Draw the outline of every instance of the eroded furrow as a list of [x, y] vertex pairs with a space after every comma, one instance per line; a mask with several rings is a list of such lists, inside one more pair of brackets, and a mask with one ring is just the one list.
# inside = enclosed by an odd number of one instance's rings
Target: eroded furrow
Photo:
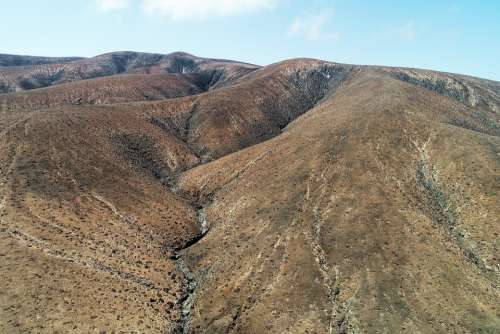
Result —
[[[317, 177], [310, 175], [304, 197], [301, 211], [310, 216], [310, 226], [304, 229], [304, 234], [310, 245], [313, 256], [318, 266], [330, 305], [329, 334], [338, 334], [347, 333], [347, 329], [349, 325], [345, 306], [337, 299], [340, 292], [339, 283], [340, 273], [337, 267], [329, 265], [328, 256], [321, 243], [321, 230], [324, 223], [322, 208], [326, 206], [324, 202], [327, 197], [328, 186], [328, 181], [325, 176], [327, 170], [325, 170]], [[311, 190], [311, 185], [319, 183], [319, 185], [316, 189]], [[327, 169], [331, 166], [328, 163]]]
[[432, 137], [429, 137], [424, 143], [420, 144], [413, 142], [419, 154], [419, 160], [417, 163], [416, 180], [417, 184], [422, 190], [433, 211], [432, 216], [434, 223], [444, 228], [450, 240], [461, 249], [465, 259], [477, 267], [482, 272], [488, 272], [487, 268], [484, 262], [476, 251], [468, 245], [465, 234], [460, 227], [458, 215], [455, 211], [455, 206], [451, 203], [446, 194], [439, 185], [438, 180], [438, 172], [431, 164], [428, 151], [428, 146]]

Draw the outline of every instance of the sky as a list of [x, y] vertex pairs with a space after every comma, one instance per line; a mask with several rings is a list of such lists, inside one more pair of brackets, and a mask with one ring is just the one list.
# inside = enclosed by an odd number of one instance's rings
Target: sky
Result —
[[472, 75], [500, 81], [500, 1], [496, 0], [433, 0], [408, 1], [368, 0], [183, 0], [0, 0], [0, 29], [3, 35], [0, 45], [0, 53], [51, 56], [93, 56], [107, 52], [128, 50], [161, 53], [181, 51], [204, 57], [233, 59], [261, 65], [265, 65], [286, 59], [304, 57], [354, 64], [400, 66], [431, 69]]

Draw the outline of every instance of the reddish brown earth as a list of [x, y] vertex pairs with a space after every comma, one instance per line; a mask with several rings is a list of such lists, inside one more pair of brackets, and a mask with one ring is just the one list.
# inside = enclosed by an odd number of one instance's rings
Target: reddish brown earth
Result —
[[77, 60], [17, 59], [0, 67], [0, 83], [6, 92], [44, 87], [0, 95], [0, 281], [0, 332], [13, 333], [96, 332], [201, 333], [496, 333], [500, 330], [499, 297], [500, 83], [465, 76], [413, 69], [354, 66], [307, 59], [292, 60], [263, 67], [229, 61], [198, 58], [187, 54], [155, 55], [126, 52]]
[[91, 58], [78, 59], [70, 58], [62, 62], [49, 58], [47, 60], [35, 58], [24, 58], [11, 60], [5, 55], [0, 55], [0, 93], [4, 93], [28, 90], [81, 80], [120, 74], [153, 74], [176, 73], [198, 73], [204, 77], [206, 89], [221, 86], [257, 68], [253, 65], [224, 60], [199, 58], [186, 53], [178, 52], [166, 55], [134, 52], [114, 52]]

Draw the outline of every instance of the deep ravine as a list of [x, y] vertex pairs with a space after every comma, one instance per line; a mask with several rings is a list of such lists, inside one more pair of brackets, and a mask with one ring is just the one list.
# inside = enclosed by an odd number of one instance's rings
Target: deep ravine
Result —
[[182, 273], [183, 279], [182, 287], [183, 291], [181, 296], [177, 303], [180, 310], [180, 319], [173, 332], [175, 334], [186, 334], [190, 332], [191, 318], [191, 310], [196, 300], [196, 294], [199, 283], [196, 278], [196, 276], [189, 267], [184, 258], [184, 251], [201, 240], [208, 232], [210, 226], [206, 218], [205, 207], [211, 203], [211, 199], [208, 199], [208, 203], [201, 204], [199, 200], [193, 199], [179, 191], [175, 181], [167, 183], [169, 190], [184, 200], [192, 206], [196, 213], [196, 223], [200, 233], [186, 244], [184, 247], [177, 249], [172, 249], [172, 258], [178, 271]]
[[178, 302], [180, 309], [180, 321], [174, 333], [177, 334], [185, 334], [189, 333], [191, 322], [191, 309], [196, 300], [196, 294], [198, 286], [198, 282], [195, 275], [188, 266], [183, 256], [183, 251], [202, 239], [205, 236], [209, 229], [209, 225], [204, 212], [204, 207], [196, 206], [197, 223], [201, 233], [199, 236], [187, 244], [187, 246], [182, 249], [174, 251], [174, 259], [177, 269], [183, 274], [183, 294]]

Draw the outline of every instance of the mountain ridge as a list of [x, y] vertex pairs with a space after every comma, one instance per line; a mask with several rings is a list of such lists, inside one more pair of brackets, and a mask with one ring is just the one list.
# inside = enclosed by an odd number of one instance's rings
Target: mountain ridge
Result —
[[[64, 83], [118, 74], [147, 74], [201, 72], [205, 72], [222, 76], [231, 76], [232, 72], [249, 71], [258, 67], [253, 65], [223, 60], [199, 58], [186, 53], [178, 52], [164, 55], [160, 54], [133, 52], [110, 52], [91, 58], [85, 58], [69, 62], [7, 67], [1, 72], [0, 83], [0, 93], [13, 92], [45, 87], [60, 83]], [[224, 72], [226, 67], [229, 72]]]
[[[454, 74], [411, 69], [352, 65], [302, 58], [261, 67], [230, 61], [206, 60], [181, 53], [165, 59], [157, 55], [104, 55], [88, 67], [71, 67], [62, 77], [78, 68], [86, 69], [71, 81], [0, 96], [0, 259], [4, 288], [0, 290], [0, 332], [55, 332], [132, 331], [158, 333], [368, 333], [384, 331], [406, 333], [495, 333], [500, 327], [498, 308], [500, 269], [498, 254], [500, 174], [500, 100], [496, 83]], [[12, 81], [19, 73], [0, 66], [0, 77]]]

